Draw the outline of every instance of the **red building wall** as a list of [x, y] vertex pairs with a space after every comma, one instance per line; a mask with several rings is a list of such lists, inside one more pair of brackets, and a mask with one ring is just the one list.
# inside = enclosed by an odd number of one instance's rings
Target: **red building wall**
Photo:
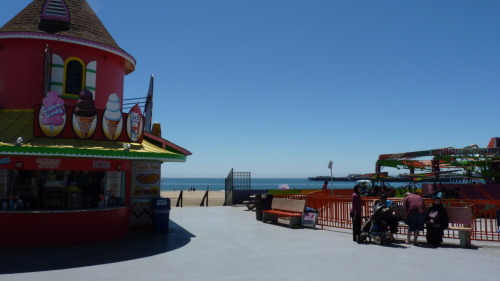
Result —
[[36, 46], [31, 39], [30, 44], [24, 43], [20, 40], [0, 40], [0, 107], [7, 109], [32, 109], [35, 103], [40, 102], [43, 97], [43, 55], [44, 47]]
[[[123, 83], [125, 74], [124, 67], [124, 59], [118, 55], [95, 48], [71, 43], [43, 40], [21, 38], [19, 39], [0, 39], [0, 107], [7, 109], [33, 109], [35, 105], [41, 103], [44, 96], [44, 55], [47, 44], [51, 53], [59, 55], [64, 60], [70, 57], [77, 57], [85, 63], [97, 60], [97, 71], [95, 97], [95, 105], [97, 109], [104, 109], [109, 95], [115, 92], [123, 100]], [[65, 104], [71, 106], [76, 105], [77, 99], [65, 98]]]
[[0, 247], [23, 247], [46, 246], [58, 246], [91, 243], [101, 241], [110, 240], [125, 236], [129, 230], [129, 221], [132, 207], [126, 206], [125, 207], [104, 209], [65, 211], [11, 212], [0, 212], [0, 219], [3, 224], [16, 227], [10, 227], [8, 231], [0, 231]]

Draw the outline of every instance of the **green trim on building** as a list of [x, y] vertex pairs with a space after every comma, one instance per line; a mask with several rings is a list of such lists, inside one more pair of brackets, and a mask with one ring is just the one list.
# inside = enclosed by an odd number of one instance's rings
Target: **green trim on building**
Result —
[[179, 161], [185, 162], [187, 156], [173, 153], [143, 152], [130, 151], [111, 149], [68, 148], [62, 147], [39, 147], [23, 145], [21, 146], [0, 145], [0, 155], [38, 156], [53, 157], [74, 157], [97, 158], [103, 158], [140, 160]]

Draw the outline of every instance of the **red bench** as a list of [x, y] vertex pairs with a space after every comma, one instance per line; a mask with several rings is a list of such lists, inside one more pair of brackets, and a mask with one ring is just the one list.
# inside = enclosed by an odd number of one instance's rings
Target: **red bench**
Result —
[[271, 208], [271, 210], [264, 210], [262, 211], [264, 223], [270, 221], [276, 223], [279, 217], [289, 217], [289, 226], [292, 228], [298, 228], [302, 227], [302, 216], [304, 212], [305, 208], [305, 200], [292, 199], [280, 198], [273, 198]]

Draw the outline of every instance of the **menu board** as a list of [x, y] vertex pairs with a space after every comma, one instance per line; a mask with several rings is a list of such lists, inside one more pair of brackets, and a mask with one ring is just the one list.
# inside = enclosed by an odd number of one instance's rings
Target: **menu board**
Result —
[[122, 197], [121, 195], [122, 191], [121, 186], [121, 175], [122, 173], [118, 171], [109, 171], [107, 172], [106, 173], [106, 195], [110, 197]]
[[160, 197], [160, 179], [161, 169], [160, 171], [161, 163], [158, 161], [132, 161], [132, 185], [131, 196], [134, 198], [145, 198]]
[[6, 199], [7, 197], [7, 192], [8, 174], [8, 170], [4, 169], [0, 169], [0, 199]]

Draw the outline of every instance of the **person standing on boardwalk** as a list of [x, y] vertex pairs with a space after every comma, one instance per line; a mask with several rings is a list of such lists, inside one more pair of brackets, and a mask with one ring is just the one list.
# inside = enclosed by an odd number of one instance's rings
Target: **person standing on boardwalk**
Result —
[[353, 225], [353, 241], [360, 243], [359, 242], [359, 236], [361, 233], [361, 219], [362, 207], [362, 203], [359, 191], [359, 186], [355, 184], [353, 191], [354, 191], [352, 195], [352, 206], [350, 211], [350, 215], [352, 219]]
[[416, 194], [410, 193], [406, 193], [405, 198], [403, 202], [406, 213], [406, 222], [408, 226], [408, 231], [407, 238], [405, 243], [410, 244], [411, 236], [413, 231], [414, 235], [413, 243], [418, 246], [418, 241], [419, 231], [423, 231], [424, 229], [425, 214], [424, 211], [424, 202], [422, 197]]

